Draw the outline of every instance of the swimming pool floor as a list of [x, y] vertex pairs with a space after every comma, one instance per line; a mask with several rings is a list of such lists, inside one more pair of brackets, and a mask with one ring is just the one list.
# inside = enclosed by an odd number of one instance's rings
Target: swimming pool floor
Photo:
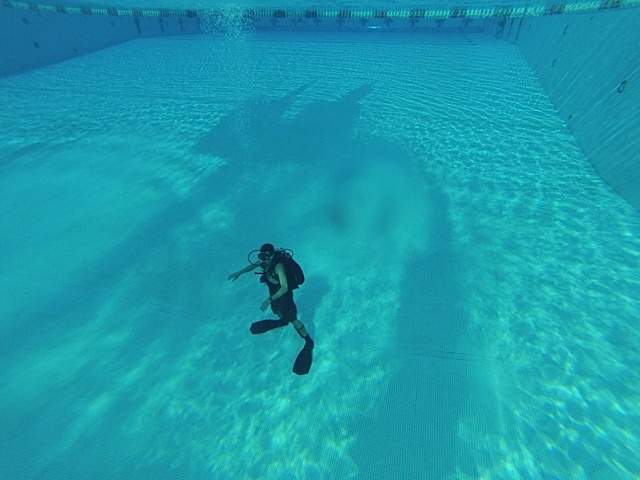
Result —
[[[640, 476], [640, 389], [639, 215], [600, 180], [578, 148], [516, 46], [484, 36], [259, 34], [140, 40], [0, 81], [0, 266], [0, 423], [0, 478], [13, 479], [487, 479], [631, 479]], [[227, 283], [228, 274], [245, 266], [247, 253], [266, 242], [293, 249], [308, 281], [295, 293], [300, 317], [316, 340], [313, 369], [306, 378], [290, 371], [302, 343], [291, 327], [253, 337], [248, 331], [268, 293], [252, 273]]]

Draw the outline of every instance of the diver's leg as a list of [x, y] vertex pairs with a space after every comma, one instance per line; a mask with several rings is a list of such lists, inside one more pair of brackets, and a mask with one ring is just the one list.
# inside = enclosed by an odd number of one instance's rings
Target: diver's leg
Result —
[[292, 299], [290, 306], [285, 311], [286, 316], [284, 319], [289, 321], [289, 323], [292, 323], [300, 337], [304, 339], [306, 343], [313, 347], [313, 341], [310, 336], [304, 325], [301, 321], [297, 319], [297, 307]]
[[251, 325], [250, 330], [252, 334], [260, 334], [278, 328], [286, 326], [289, 322], [283, 319], [282, 315], [278, 312], [276, 312], [280, 318], [279, 320], [263, 320], [255, 322]]
[[295, 360], [292, 371], [298, 375], [305, 375], [309, 373], [312, 363], [312, 352], [314, 347], [314, 343], [307, 331], [303, 323], [297, 319], [297, 308], [292, 297], [289, 297], [281, 310], [282, 314], [282, 322], [293, 323], [294, 327], [300, 336], [305, 340], [305, 344]]
[[282, 313], [279, 311], [276, 312], [276, 313], [281, 321], [283, 326], [289, 325], [290, 321], [284, 318]]
[[282, 320], [261, 320], [256, 322], [255, 322], [250, 326], [250, 330], [252, 334], [260, 334], [278, 328], [283, 327], [288, 324]]
[[311, 338], [306, 329], [304, 325], [300, 320], [296, 319], [295, 320], [291, 322], [296, 330], [300, 337], [304, 339], [307, 341], [311, 340]]
[[308, 333], [304, 325], [301, 321], [297, 319], [297, 307], [294, 303], [293, 298], [288, 298], [286, 304], [283, 305], [281, 310], [282, 314], [281, 318], [289, 323], [292, 323], [298, 334], [307, 342], [311, 340], [311, 338]]
[[314, 348], [314, 342], [306, 330], [304, 324], [297, 319], [292, 322], [294, 327], [300, 336], [305, 340], [305, 344], [299, 353], [294, 363], [292, 371], [298, 375], [304, 375], [308, 374], [311, 368], [313, 359], [312, 353]]

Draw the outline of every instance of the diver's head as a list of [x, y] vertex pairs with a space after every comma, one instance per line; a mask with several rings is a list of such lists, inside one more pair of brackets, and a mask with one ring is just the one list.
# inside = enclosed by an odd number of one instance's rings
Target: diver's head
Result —
[[267, 262], [273, 257], [275, 253], [275, 249], [273, 245], [268, 243], [264, 243], [266, 244], [263, 244], [258, 255], [258, 257], [261, 261], [266, 262]]

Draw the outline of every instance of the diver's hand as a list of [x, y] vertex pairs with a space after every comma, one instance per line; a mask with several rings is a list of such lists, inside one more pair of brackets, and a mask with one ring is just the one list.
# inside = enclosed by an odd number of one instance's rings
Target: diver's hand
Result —
[[240, 274], [236, 272], [231, 274], [228, 277], [228, 281], [233, 281], [237, 280], [237, 279], [240, 275]]
[[264, 312], [269, 306], [271, 304], [271, 300], [269, 299], [268, 299], [264, 301], [260, 307], [260, 310]]

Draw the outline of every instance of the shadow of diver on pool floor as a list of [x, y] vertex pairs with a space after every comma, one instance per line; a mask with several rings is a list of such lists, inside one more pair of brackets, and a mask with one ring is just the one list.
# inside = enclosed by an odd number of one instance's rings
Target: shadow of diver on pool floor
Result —
[[353, 141], [354, 126], [360, 115], [361, 108], [360, 101], [374, 90], [371, 85], [365, 85], [349, 92], [336, 100], [318, 100], [303, 105], [295, 115], [286, 115], [294, 108], [304, 92], [311, 86], [308, 82], [282, 98], [254, 97], [244, 102], [214, 125], [209, 132], [193, 146], [193, 153], [216, 155], [230, 161], [247, 162], [253, 166], [265, 164], [269, 166], [273, 162], [314, 162], [325, 150], [342, 149]]

